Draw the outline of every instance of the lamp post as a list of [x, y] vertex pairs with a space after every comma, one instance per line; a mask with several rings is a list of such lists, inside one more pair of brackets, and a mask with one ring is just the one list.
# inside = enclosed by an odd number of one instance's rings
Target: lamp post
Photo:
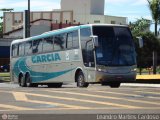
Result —
[[28, 23], [27, 25], [28, 31], [27, 29], [28, 34], [27, 32], [27, 37], [30, 37], [30, 0], [28, 0], [28, 21], [27, 19]]

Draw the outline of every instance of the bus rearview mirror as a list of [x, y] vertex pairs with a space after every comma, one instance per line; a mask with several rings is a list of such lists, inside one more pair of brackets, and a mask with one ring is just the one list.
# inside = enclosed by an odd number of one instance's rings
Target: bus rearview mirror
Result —
[[98, 36], [90, 36], [93, 40], [95, 48], [96, 47], [100, 46], [99, 45], [98, 38]]
[[142, 37], [137, 37], [139, 45], [139, 48], [143, 48], [144, 45]]

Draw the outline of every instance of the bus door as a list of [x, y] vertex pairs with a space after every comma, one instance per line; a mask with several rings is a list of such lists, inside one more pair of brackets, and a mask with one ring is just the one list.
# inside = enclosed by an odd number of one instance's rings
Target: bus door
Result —
[[86, 42], [86, 55], [87, 53], [86, 58], [86, 62], [88, 63], [85, 63], [87, 67], [87, 78], [88, 82], [95, 82], [95, 58], [94, 51], [93, 42], [94, 41], [90, 40]]

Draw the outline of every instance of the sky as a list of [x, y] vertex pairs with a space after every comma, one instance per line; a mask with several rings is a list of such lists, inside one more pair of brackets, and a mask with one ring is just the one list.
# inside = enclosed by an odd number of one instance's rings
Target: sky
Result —
[[[128, 22], [133, 22], [137, 20], [139, 18], [143, 18], [141, 17], [148, 19], [152, 19], [148, 6], [147, 0], [105, 0], [105, 15], [119, 16], [128, 17]], [[34, 11], [48, 11], [55, 9], [59, 9], [60, 7], [60, 0], [30, 0], [31, 2], [31, 10]], [[29, 0], [0, 0], [0, 9], [3, 8], [14, 8], [14, 11], [24, 11], [26, 8], [27, 10], [27, 1]], [[2, 12], [0, 12], [0, 16], [2, 16]]]

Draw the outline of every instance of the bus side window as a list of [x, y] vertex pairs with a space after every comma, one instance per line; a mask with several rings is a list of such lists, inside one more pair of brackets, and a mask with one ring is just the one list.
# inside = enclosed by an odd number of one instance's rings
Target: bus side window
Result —
[[[91, 29], [89, 28], [84, 28], [82, 29], [81, 29], [80, 33], [80, 37], [82, 49], [82, 53], [84, 65], [87, 67], [92, 67], [94, 66], [94, 59], [93, 48], [92, 49], [92, 55], [90, 50], [91, 46], [90, 45], [92, 42], [90, 37], [91, 35]], [[90, 66], [90, 62], [93, 63], [93, 65], [91, 66]], [[90, 40], [91, 42], [89, 42]]]
[[24, 56], [24, 45], [25, 44], [21, 43], [19, 45], [19, 51], [18, 54], [19, 52], [19, 56]]
[[67, 34], [67, 48], [69, 49], [74, 48], [78, 48], [79, 46], [79, 42], [78, 31], [74, 31], [72, 32]]
[[54, 48], [55, 52], [57, 50], [64, 50], [66, 47], [66, 42], [67, 34], [66, 33], [62, 33], [64, 34], [56, 35], [54, 38]]
[[32, 53], [32, 41], [28, 41], [27, 43], [26, 41], [25, 48], [25, 55], [31, 55]]
[[72, 40], [73, 42], [73, 36], [72, 32], [70, 33], [68, 33], [67, 36], [67, 49], [71, 49], [72, 47], [72, 43], [73, 45]]
[[18, 45], [14, 44], [16, 45], [12, 45], [12, 56], [15, 57], [17, 56], [18, 50]]
[[43, 52], [49, 52], [53, 51], [53, 38], [51, 37], [47, 37], [49, 38], [44, 38], [43, 45]]
[[73, 34], [73, 48], [78, 48], [79, 46], [79, 42], [78, 31], [74, 31]]
[[33, 42], [33, 46], [32, 53], [42, 53], [42, 41], [43, 43], [42, 39], [37, 39], [39, 40], [34, 40]]

